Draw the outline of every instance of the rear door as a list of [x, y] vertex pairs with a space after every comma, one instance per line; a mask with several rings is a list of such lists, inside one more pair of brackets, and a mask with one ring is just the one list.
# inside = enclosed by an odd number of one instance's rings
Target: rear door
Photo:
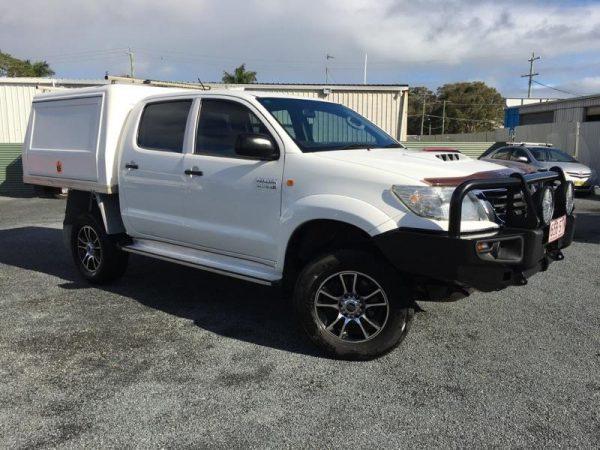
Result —
[[186, 132], [189, 113], [193, 102], [191, 98], [171, 100], [151, 102], [145, 105], [133, 134], [127, 137], [120, 163], [120, 174], [119, 185], [122, 215], [128, 233], [135, 237], [144, 237], [176, 242], [180, 240], [183, 232], [183, 203], [188, 181], [184, 173], [184, 149], [188, 138]]
[[[197, 124], [193, 151], [185, 156], [185, 168], [194, 173], [187, 178], [189, 188], [184, 207], [186, 222], [185, 240], [188, 245], [224, 254], [252, 259], [269, 264], [275, 261], [278, 253], [277, 244], [277, 234], [280, 228], [281, 184], [284, 156], [283, 143], [273, 128], [250, 102], [232, 97], [202, 97], [197, 104]], [[279, 145], [280, 155], [279, 160], [269, 161], [239, 157], [234, 151], [234, 143], [240, 133], [255, 133], [268, 135]]]

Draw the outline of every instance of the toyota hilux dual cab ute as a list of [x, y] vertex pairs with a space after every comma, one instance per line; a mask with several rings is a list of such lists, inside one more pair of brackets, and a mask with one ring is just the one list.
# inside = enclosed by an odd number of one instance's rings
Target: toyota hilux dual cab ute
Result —
[[332, 356], [349, 359], [369, 359], [389, 351], [401, 342], [407, 331], [417, 299], [443, 300], [465, 295], [472, 290], [490, 291], [527, 284], [527, 278], [563, 258], [562, 249], [571, 243], [574, 229], [573, 186], [559, 169], [529, 174], [470, 158], [458, 152], [408, 150], [374, 124], [347, 107], [327, 101], [231, 90], [205, 91], [118, 84], [43, 94], [35, 97], [23, 151], [24, 181], [36, 185], [69, 187], [63, 231], [77, 269], [91, 283], [106, 283], [124, 274], [130, 252], [268, 285], [279, 285], [293, 293], [293, 304], [299, 321], [310, 338]]

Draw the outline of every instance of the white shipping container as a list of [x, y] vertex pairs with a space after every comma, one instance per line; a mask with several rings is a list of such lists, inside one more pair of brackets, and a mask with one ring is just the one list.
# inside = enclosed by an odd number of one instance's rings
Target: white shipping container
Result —
[[24, 182], [33, 184], [91, 190], [98, 192], [111, 193], [116, 191], [117, 185], [118, 144], [122, 128], [129, 112], [141, 99], [164, 92], [180, 92], [181, 89], [122, 84], [67, 90], [38, 95], [34, 98], [23, 150], [23, 178]]

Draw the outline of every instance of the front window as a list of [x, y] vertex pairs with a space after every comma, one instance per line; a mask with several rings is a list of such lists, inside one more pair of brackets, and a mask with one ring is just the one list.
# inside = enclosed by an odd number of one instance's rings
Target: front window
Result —
[[308, 152], [349, 149], [393, 147], [403, 148], [399, 143], [365, 118], [345, 106], [333, 103], [311, 100], [280, 98], [259, 98], [258, 100], [273, 116], [302, 150]]
[[557, 149], [545, 148], [529, 148], [534, 157], [537, 161], [546, 162], [578, 162], [565, 152], [561, 150]]
[[196, 138], [195, 153], [199, 154], [223, 157], [237, 157], [235, 149], [236, 141], [241, 134], [258, 134], [269, 135], [268, 131], [259, 118], [245, 106], [236, 102], [217, 99], [202, 99]]

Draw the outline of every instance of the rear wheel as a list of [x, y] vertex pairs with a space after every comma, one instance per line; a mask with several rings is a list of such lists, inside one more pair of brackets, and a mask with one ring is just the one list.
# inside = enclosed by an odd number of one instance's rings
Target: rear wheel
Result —
[[119, 249], [113, 237], [106, 234], [103, 227], [93, 215], [85, 214], [77, 219], [72, 229], [71, 238], [71, 247], [73, 260], [82, 276], [92, 283], [99, 284], [111, 281], [121, 276], [126, 270], [128, 259], [128, 254]]
[[297, 281], [294, 297], [294, 306], [304, 328], [311, 339], [328, 353], [339, 358], [360, 360], [371, 359], [386, 353], [398, 346], [406, 334], [413, 314], [412, 300], [410, 290], [387, 262], [368, 252], [355, 250], [341, 250], [320, 257], [311, 262], [302, 272]]

